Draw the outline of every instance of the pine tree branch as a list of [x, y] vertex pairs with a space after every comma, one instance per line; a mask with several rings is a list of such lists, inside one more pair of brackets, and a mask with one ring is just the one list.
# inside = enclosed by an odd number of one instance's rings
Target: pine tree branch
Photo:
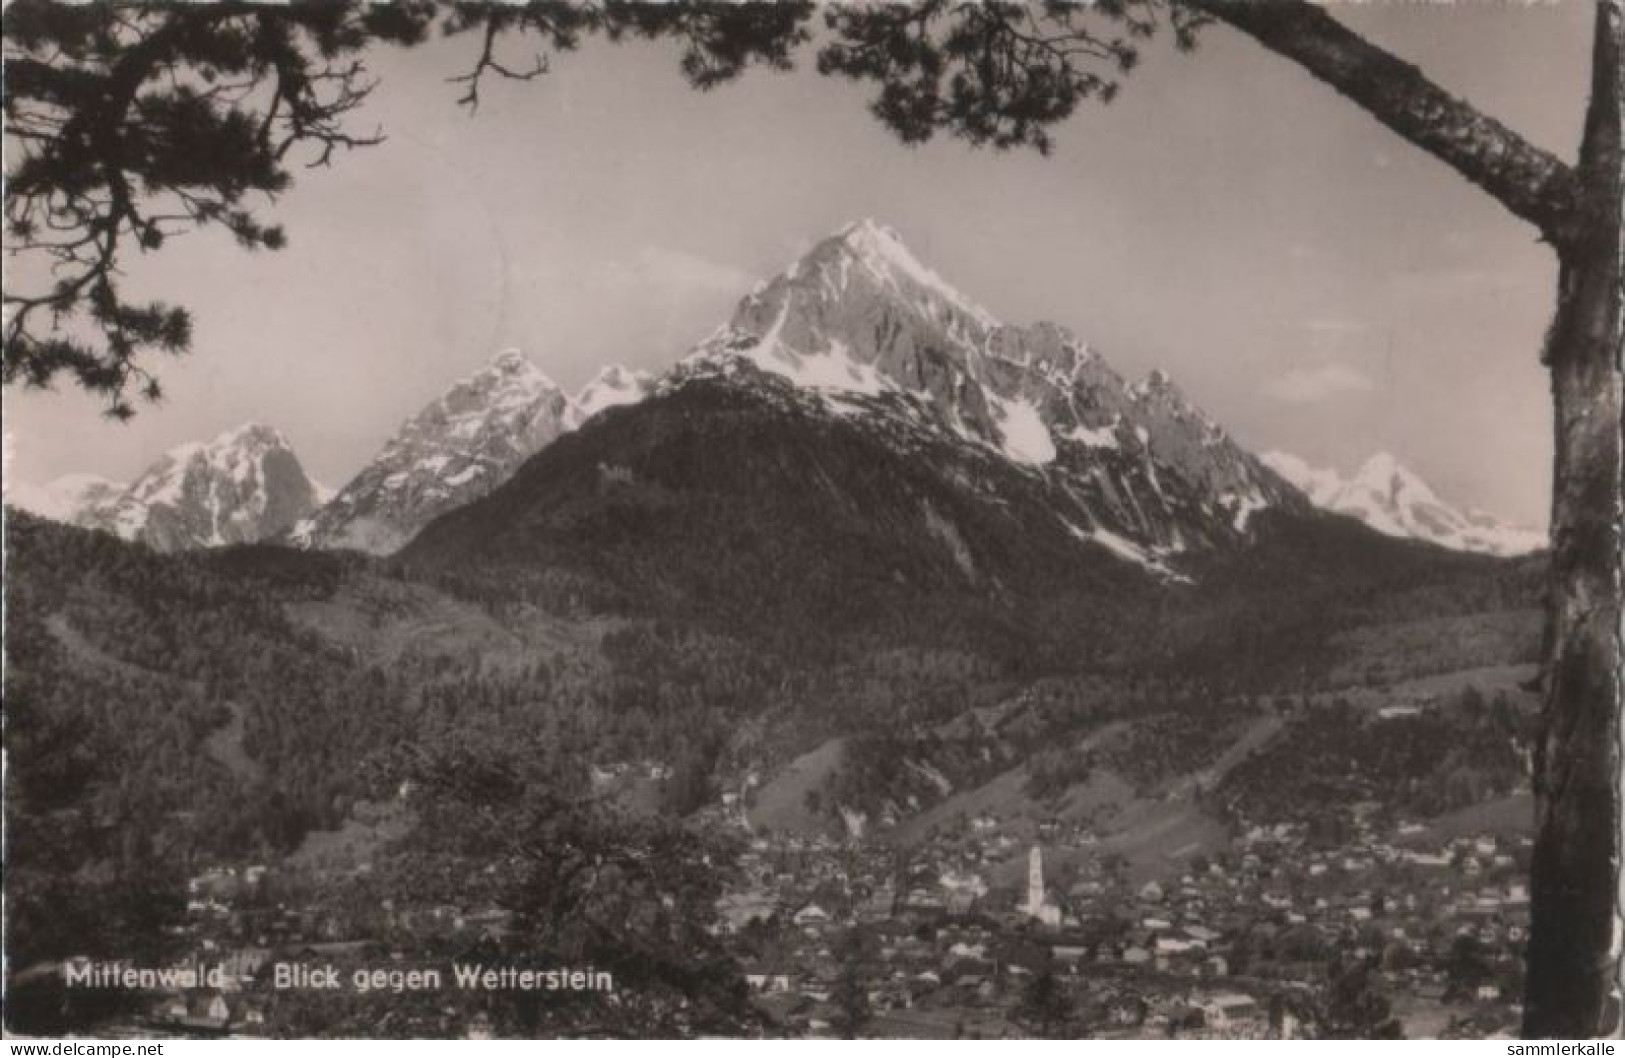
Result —
[[1304, 0], [1171, 0], [1242, 31], [1268, 49], [1295, 62], [1359, 106], [1404, 139], [1442, 160], [1517, 216], [1535, 225], [1547, 240], [1561, 249], [1577, 245], [1588, 237], [1597, 205], [1589, 200], [1579, 176], [1570, 166], [1429, 80], [1421, 71], [1349, 30], [1321, 8]]

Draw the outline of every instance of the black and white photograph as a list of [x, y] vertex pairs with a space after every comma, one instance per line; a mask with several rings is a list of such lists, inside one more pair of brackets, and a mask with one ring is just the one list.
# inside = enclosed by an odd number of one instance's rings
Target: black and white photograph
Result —
[[693, 0], [10, 2], [3, 7], [4, 229], [4, 1033], [9, 1039], [1594, 1040], [1621, 1032], [1622, 319], [1625, 315], [1625, 0], [919, 0], [911, 3]]

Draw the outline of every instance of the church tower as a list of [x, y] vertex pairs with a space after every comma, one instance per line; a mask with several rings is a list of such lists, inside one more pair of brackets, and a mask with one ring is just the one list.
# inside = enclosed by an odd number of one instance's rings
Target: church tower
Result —
[[1026, 914], [1047, 926], [1054, 927], [1061, 923], [1062, 916], [1061, 907], [1048, 901], [1043, 870], [1043, 860], [1041, 848], [1035, 844], [1029, 852], [1029, 868], [1028, 891], [1025, 905], [1020, 909]]

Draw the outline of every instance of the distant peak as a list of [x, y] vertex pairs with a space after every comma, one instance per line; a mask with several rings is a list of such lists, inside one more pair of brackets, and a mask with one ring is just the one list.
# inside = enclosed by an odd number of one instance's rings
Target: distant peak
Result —
[[526, 357], [522, 351], [517, 348], [507, 348], [496, 353], [488, 362], [487, 367], [499, 371], [511, 373], [523, 370], [528, 367], [534, 367]]
[[1427, 483], [1389, 451], [1380, 451], [1367, 458], [1353, 475], [1346, 478], [1335, 470], [1316, 468], [1287, 453], [1273, 451], [1262, 454], [1261, 460], [1305, 493], [1316, 506], [1356, 518], [1380, 533], [1429, 541], [1451, 549], [1506, 555], [1520, 554], [1546, 546], [1546, 534], [1505, 523], [1497, 517], [1475, 509], [1463, 511], [1438, 496]]
[[[835, 247], [883, 282], [897, 290], [911, 289], [939, 302], [948, 304], [989, 330], [999, 323], [989, 312], [964, 295], [921, 261], [909, 248], [895, 229], [872, 218], [864, 218], [846, 224], [822, 242], [807, 256], [810, 260], [828, 254], [830, 247]], [[803, 265], [799, 261], [791, 270], [790, 275], [801, 273]]]
[[848, 223], [840, 228], [835, 234], [836, 238], [855, 243], [862, 243], [878, 240], [906, 249], [900, 236], [895, 229], [872, 218], [863, 218]]
[[495, 354], [479, 369], [459, 382], [460, 386], [472, 384], [482, 389], [492, 386], [506, 386], [516, 383], [528, 389], [558, 389], [557, 384], [518, 348], [506, 348]]
[[1391, 473], [1405, 469], [1396, 456], [1385, 450], [1379, 451], [1368, 457], [1362, 465], [1361, 472], [1384, 473]]
[[908, 275], [916, 281], [928, 286], [937, 285], [947, 286], [936, 273], [921, 261], [895, 228], [872, 219], [868, 218], [845, 225], [833, 237], [850, 252], [865, 260]]
[[1366, 459], [1355, 473], [1355, 479], [1371, 483], [1386, 483], [1396, 478], [1421, 483], [1418, 475], [1404, 464], [1393, 453], [1386, 451], [1379, 451]]
[[620, 364], [612, 364], [602, 368], [587, 385], [604, 385], [621, 388], [636, 384], [646, 376], [642, 373], [628, 368]]
[[246, 443], [258, 443], [276, 446], [288, 447], [287, 439], [279, 430], [266, 424], [250, 421], [222, 432], [209, 442], [208, 447], [215, 448]]
[[643, 372], [633, 370], [619, 364], [611, 364], [603, 368], [571, 398], [567, 424], [572, 429], [605, 408], [637, 402], [647, 395], [651, 387], [650, 376]]

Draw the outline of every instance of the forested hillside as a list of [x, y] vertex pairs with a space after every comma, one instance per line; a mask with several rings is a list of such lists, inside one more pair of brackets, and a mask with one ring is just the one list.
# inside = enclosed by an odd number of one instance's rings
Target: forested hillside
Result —
[[[594, 486], [551, 523], [530, 523], [538, 551], [502, 552], [480, 565], [419, 564], [257, 546], [162, 556], [112, 537], [7, 512], [8, 899], [14, 963], [60, 957], [119, 936], [157, 945], [188, 870], [220, 858], [277, 860], [313, 834], [342, 828], [360, 806], [394, 798], [407, 762], [458, 744], [477, 756], [520, 744], [546, 747], [552, 783], [611, 807], [679, 819], [710, 805], [749, 773], [768, 779], [793, 758], [833, 738], [846, 749], [790, 814], [816, 829], [841, 830], [841, 808], [896, 821], [1018, 767], [1028, 795], [1044, 803], [1107, 773], [1147, 794], [1206, 766], [1289, 696], [1316, 693], [1386, 659], [1388, 674], [1523, 662], [1533, 649], [1534, 566], [1457, 555], [1383, 538], [1337, 518], [1266, 525], [1254, 550], [1203, 570], [1196, 584], [1108, 579], [1110, 608], [1079, 593], [1021, 601], [996, 582], [938, 584], [928, 564], [882, 582], [833, 574], [851, 562], [891, 562], [882, 552], [809, 551], [741, 524], [705, 553], [716, 565], [660, 566], [712, 522], [648, 483], [631, 496]], [[1223, 794], [1245, 819], [1274, 815], [1283, 790], [1298, 798], [1399, 795], [1405, 810], [1444, 810], [1507, 790], [1517, 765], [1494, 741], [1452, 742], [1447, 719], [1382, 725], [1323, 710], [1291, 721], [1265, 754], [1236, 768]], [[1370, 743], [1355, 758], [1364, 779], [1329, 786], [1324, 752]], [[555, 445], [509, 489], [535, 488], [580, 438]], [[1382, 630], [1402, 622], [1435, 642], [1419, 663], [1414, 633], [1395, 651]], [[1406, 770], [1405, 760], [1454, 744], [1447, 767]], [[616, 774], [647, 761], [652, 781], [595, 780], [593, 768]], [[524, 493], [501, 490], [489, 503], [520, 521]], [[617, 537], [613, 525], [660, 515]]]

